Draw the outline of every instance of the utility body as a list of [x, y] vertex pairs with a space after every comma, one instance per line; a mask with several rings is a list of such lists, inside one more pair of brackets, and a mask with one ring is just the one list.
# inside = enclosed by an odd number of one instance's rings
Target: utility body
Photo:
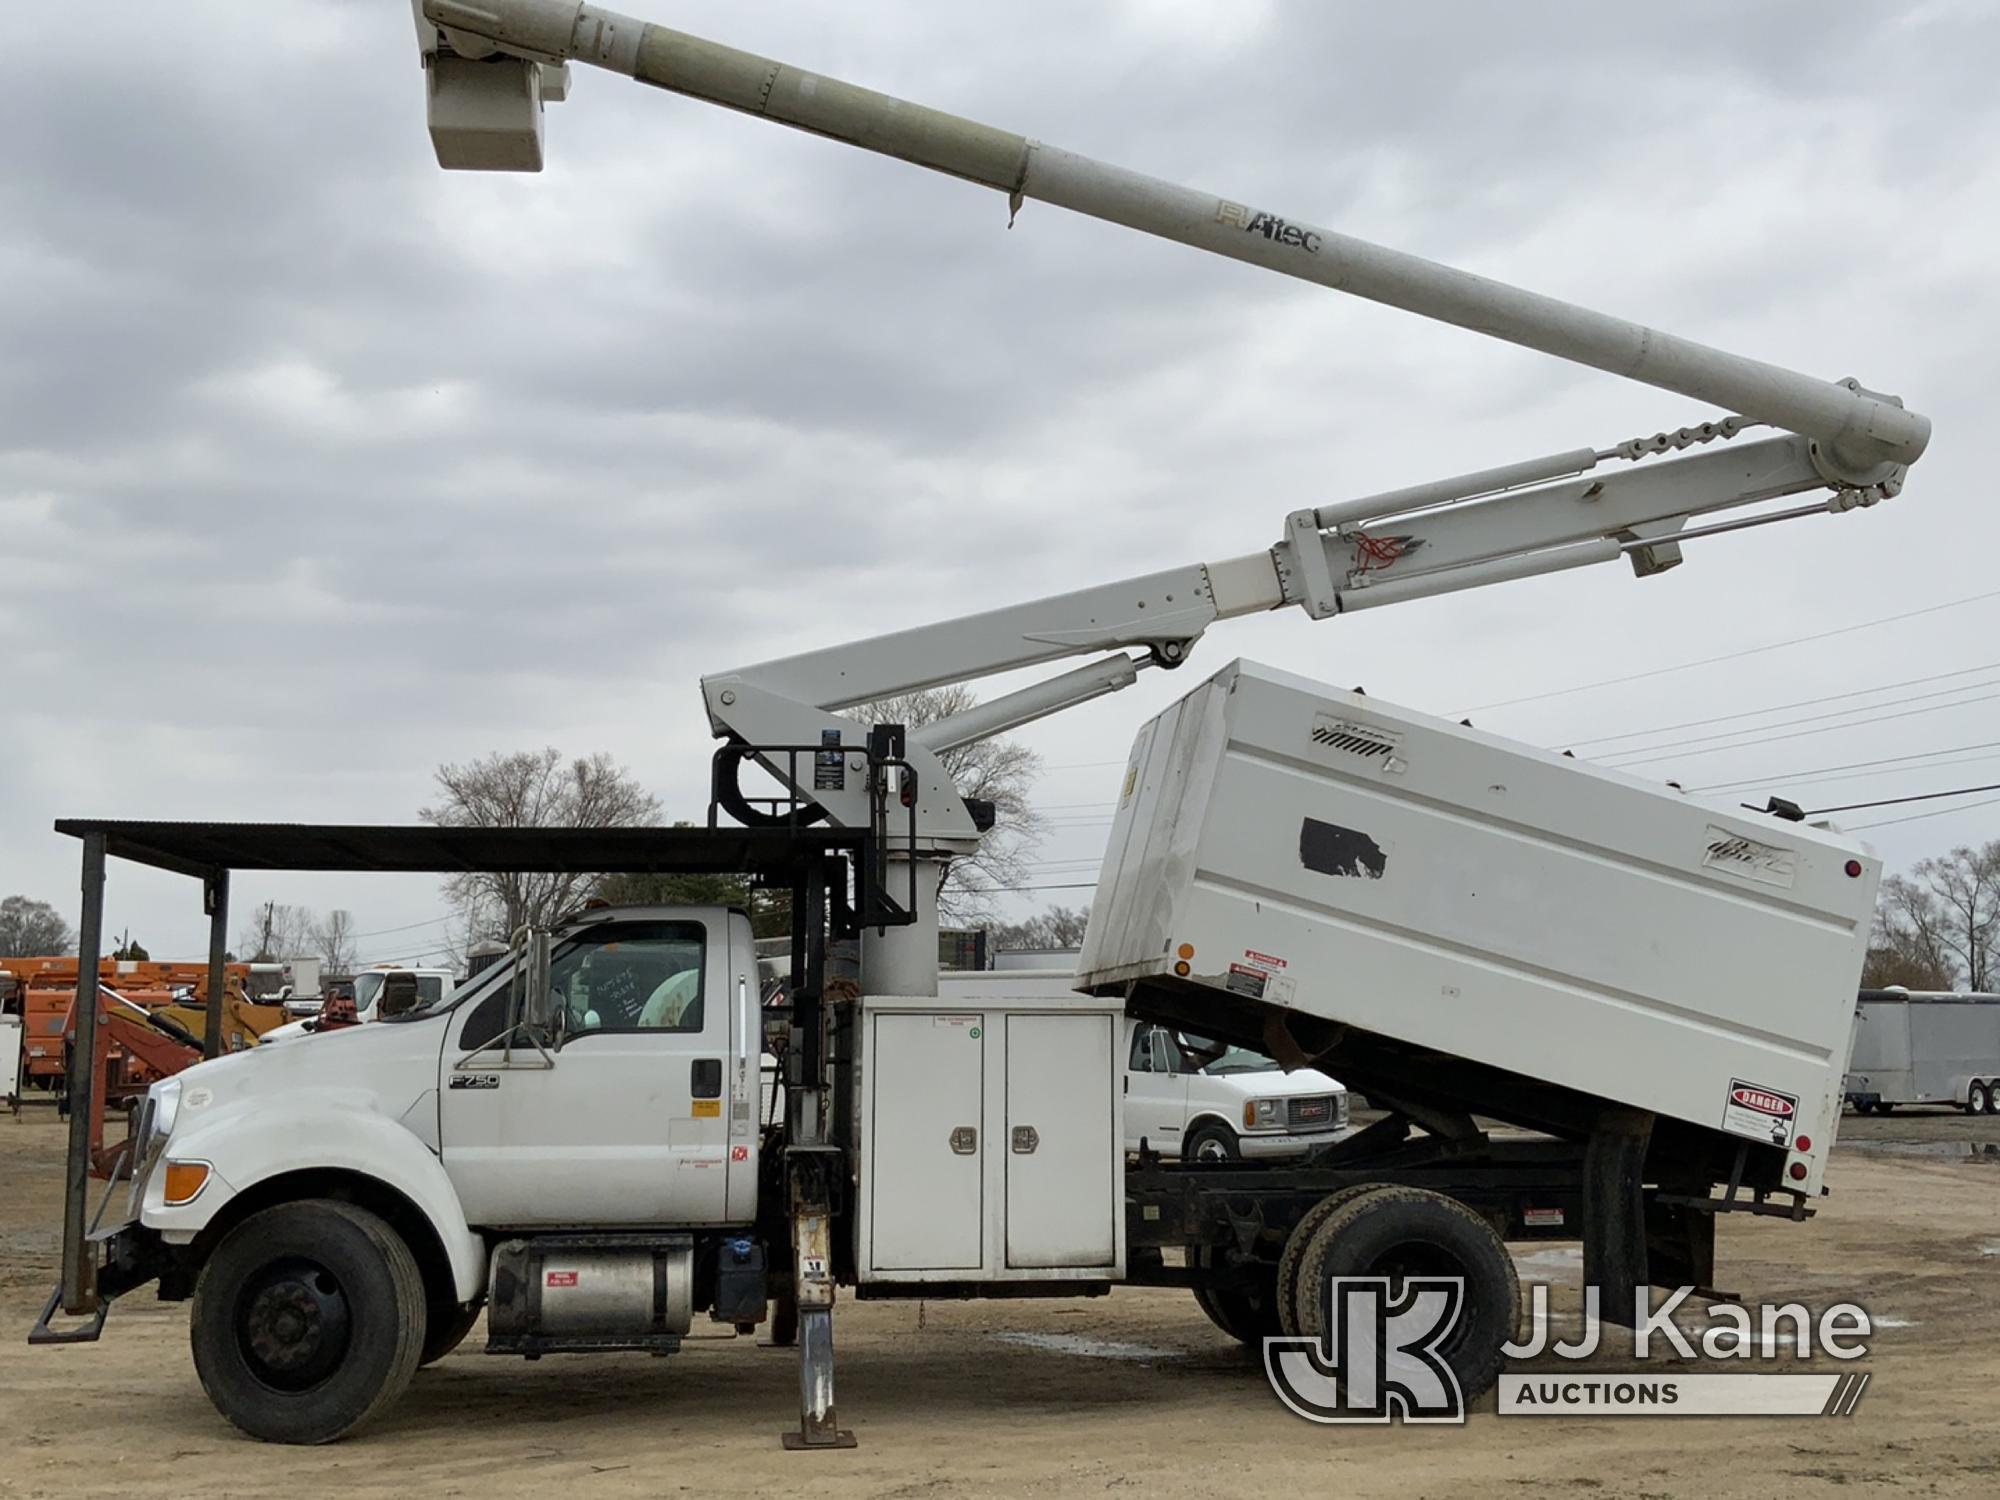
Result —
[[[488, 1349], [536, 1356], [571, 1349], [671, 1349], [701, 1315], [799, 1344], [800, 1448], [839, 1447], [831, 1337], [837, 1287], [862, 1297], [1093, 1295], [1122, 1282], [1186, 1286], [1215, 1323], [1241, 1340], [1326, 1332], [1319, 1288], [1341, 1275], [1451, 1274], [1465, 1282], [1464, 1317], [1442, 1353], [1468, 1396], [1493, 1380], [1519, 1311], [1507, 1239], [1576, 1238], [1607, 1317], [1630, 1317], [1648, 1285], [1714, 1287], [1714, 1219], [1732, 1211], [1805, 1218], [1822, 1188], [1879, 865], [1861, 844], [1780, 804], [1752, 812], [1237, 661], [1142, 728], [1126, 768], [1073, 995], [939, 996], [936, 892], [947, 864], [976, 850], [993, 810], [959, 794], [942, 754], [1182, 666], [1211, 625], [1290, 606], [1314, 620], [1623, 558], [1644, 579], [1678, 566], [1690, 541], [1774, 522], [1866, 510], [1900, 492], [1930, 425], [1891, 396], [1757, 362], [588, 5], [546, 0], [421, 0], [418, 28], [434, 145], [444, 166], [540, 169], [543, 114], [578, 61], [963, 178], [1023, 204], [1041, 201], [1613, 371], [1723, 408], [1696, 424], [1291, 511], [1259, 549], [710, 674], [701, 684], [717, 750], [706, 829], [425, 830], [83, 823], [83, 951], [99, 943], [104, 860], [121, 855], [202, 878], [217, 951], [230, 868], [738, 871], [790, 895], [792, 962], [783, 1005], [765, 1007], [747, 918], [712, 907], [588, 913], [552, 932], [514, 933], [510, 959], [438, 1003], [315, 1039], [207, 1063], [155, 1088], [138, 1124], [126, 1218], [90, 1235], [79, 1190], [66, 1199], [64, 1278], [36, 1337], [94, 1337], [109, 1297], [150, 1280], [192, 1302], [195, 1363], [223, 1413], [261, 1437], [316, 1442], [354, 1431], [488, 1310]], [[1295, 1164], [1127, 1157], [1122, 1036], [1128, 1020], [1330, 1071], [1386, 1113]], [[870, 701], [1084, 657], [1083, 662], [921, 728], [871, 722]], [[783, 1118], [766, 1123], [758, 1084], [767, 1041], [781, 1068]], [[97, 1322], [69, 1335], [50, 1324], [58, 1306]]]

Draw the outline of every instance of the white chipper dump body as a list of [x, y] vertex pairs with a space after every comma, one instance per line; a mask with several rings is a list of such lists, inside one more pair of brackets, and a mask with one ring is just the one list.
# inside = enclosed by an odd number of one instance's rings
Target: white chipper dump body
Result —
[[1123, 785], [1080, 967], [1083, 984], [1107, 992], [1141, 981], [1158, 1003], [1203, 1031], [1271, 1036], [1273, 1021], [1316, 1054], [1333, 1044], [1332, 1071], [1365, 1089], [1371, 1068], [1394, 1092], [1450, 1075], [1460, 1104], [1521, 1123], [1560, 1125], [1565, 1102], [1605, 1101], [1786, 1152], [1784, 1185], [1816, 1193], [1838, 1119], [1856, 979], [1863, 960], [1880, 865], [1860, 843], [1828, 827], [1778, 819], [1239, 660], [1142, 728]]

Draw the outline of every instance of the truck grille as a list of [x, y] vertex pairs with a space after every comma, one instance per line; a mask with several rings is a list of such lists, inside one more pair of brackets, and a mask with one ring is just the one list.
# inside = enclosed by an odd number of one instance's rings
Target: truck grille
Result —
[[1288, 1100], [1288, 1125], [1294, 1131], [1322, 1130], [1337, 1127], [1344, 1112], [1340, 1107], [1340, 1095], [1320, 1095]]

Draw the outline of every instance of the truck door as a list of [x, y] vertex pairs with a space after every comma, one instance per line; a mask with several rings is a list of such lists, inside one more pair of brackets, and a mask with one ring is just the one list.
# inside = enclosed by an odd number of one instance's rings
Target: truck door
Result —
[[1186, 1129], [1188, 1104], [1188, 1080], [1181, 1055], [1163, 1028], [1142, 1022], [1131, 1023], [1126, 1080], [1125, 1134], [1127, 1150], [1138, 1150], [1142, 1139], [1155, 1152], [1170, 1157], [1179, 1155]]
[[473, 1224], [487, 1226], [726, 1223], [732, 1049], [729, 950], [720, 922], [658, 920], [602, 923], [562, 939], [551, 956], [551, 985], [563, 1025], [547, 1066], [533, 1044], [517, 1038], [509, 1060], [493, 1045], [507, 1023], [507, 986], [459, 1010], [441, 1060], [440, 1126], [443, 1163]]

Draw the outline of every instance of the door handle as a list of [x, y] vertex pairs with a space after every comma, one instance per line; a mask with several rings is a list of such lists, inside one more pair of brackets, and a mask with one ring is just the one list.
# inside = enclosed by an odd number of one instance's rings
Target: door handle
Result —
[[715, 1058], [694, 1059], [691, 1064], [691, 1097], [697, 1099], [718, 1099], [722, 1094], [722, 1061]]

